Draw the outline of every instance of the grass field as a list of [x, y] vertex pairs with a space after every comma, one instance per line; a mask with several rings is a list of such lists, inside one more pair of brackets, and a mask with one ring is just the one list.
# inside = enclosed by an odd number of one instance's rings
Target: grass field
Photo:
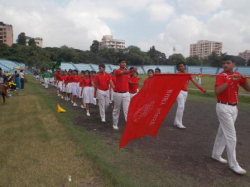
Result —
[[[0, 126], [0, 179], [0, 186], [5, 187], [9, 186], [13, 187], [28, 186], [76, 186], [77, 184], [92, 183], [92, 180], [99, 177], [98, 170], [93, 169], [93, 164], [85, 155], [85, 151], [78, 143], [74, 137], [69, 133], [65, 124], [55, 111], [55, 107], [50, 105], [51, 100], [48, 96], [44, 95], [44, 92], [39, 85], [31, 80], [30, 82], [26, 84], [26, 88], [13, 93], [13, 97], [9, 98], [4, 106], [0, 106], [1, 125]], [[72, 181], [70, 184], [68, 180], [69, 175], [72, 176]]]
[[[95, 123], [99, 119], [87, 118], [82, 122], [85, 126], [81, 126], [77, 124], [75, 119], [84, 116], [84, 112], [78, 108], [73, 108], [70, 103], [62, 102], [56, 95], [56, 91], [52, 88], [48, 90], [43, 89], [36, 81], [29, 77], [25, 90], [20, 90], [8, 99], [5, 106], [0, 106], [0, 114], [1, 118], [0, 129], [0, 174], [1, 178], [0, 182], [0, 186], [109, 186], [122, 186], [126, 187], [133, 186], [165, 186], [182, 187], [209, 186], [201, 181], [197, 180], [196, 176], [191, 176], [181, 171], [171, 169], [166, 166], [167, 162], [163, 166], [147, 156], [148, 152], [144, 152], [136, 146], [123, 149], [118, 149], [118, 145], [120, 137], [120, 133], [112, 131], [112, 138], [95, 130], [86, 130], [87, 126], [91, 126], [91, 123]], [[214, 180], [213, 186], [231, 187], [244, 186], [248, 186], [244, 181], [225, 178], [222, 175], [221, 178]], [[205, 95], [197, 91], [190, 91], [189, 100], [199, 101], [205, 99], [207, 103], [214, 100], [214, 95], [209, 93]], [[66, 113], [60, 114], [56, 112], [56, 108], [57, 102], [68, 111]], [[72, 182], [68, 182], [68, 175], [72, 176]], [[246, 103], [246, 109], [250, 108], [249, 103]], [[98, 113], [96, 108], [91, 108], [94, 114], [94, 109]], [[247, 181], [250, 176], [246, 176]]]

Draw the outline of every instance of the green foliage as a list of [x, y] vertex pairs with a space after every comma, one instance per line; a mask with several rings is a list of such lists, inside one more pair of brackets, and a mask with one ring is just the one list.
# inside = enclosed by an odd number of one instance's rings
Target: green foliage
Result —
[[238, 56], [234, 56], [235, 61], [235, 65], [238, 66], [246, 66], [247, 64], [248, 63], [244, 61], [246, 60]]
[[94, 53], [97, 53], [99, 49], [99, 42], [96, 40], [95, 39], [90, 47], [90, 51]]
[[[94, 40], [89, 50], [85, 51], [77, 49], [72, 48], [65, 45], [61, 47], [50, 47], [42, 48], [35, 46], [34, 41], [31, 39], [29, 43], [30, 46], [14, 44], [10, 47], [8, 45], [1, 43], [0, 46], [0, 58], [4, 58], [15, 61], [24, 63], [28, 66], [32, 67], [34, 66], [40, 68], [42, 67], [47, 68], [51, 68], [55, 62], [59, 59], [63, 62], [84, 63], [88, 63], [99, 64], [104, 63], [117, 64], [119, 58], [125, 58], [128, 65], [175, 65], [180, 62], [185, 62], [189, 65], [199, 65], [208, 66], [221, 67], [221, 58], [227, 53], [224, 53], [219, 56], [214, 52], [209, 56], [207, 58], [201, 59], [197, 56], [189, 57], [185, 58], [182, 54], [174, 54], [168, 57], [168, 60], [165, 54], [159, 51], [153, 46], [146, 52], [142, 51], [139, 47], [135, 46], [129, 46], [123, 50], [117, 50], [109, 48], [98, 49], [99, 41]], [[236, 66], [244, 66], [245, 64], [244, 59], [234, 56], [236, 60]], [[24, 36], [25, 39], [25, 33], [21, 33], [18, 37], [19, 37], [19, 43]], [[248, 61], [248, 65], [250, 65], [250, 61]]]
[[17, 43], [20, 45], [26, 45], [26, 40], [25, 33], [23, 32], [18, 35]]
[[181, 62], [186, 62], [186, 61], [185, 57], [181, 54], [174, 54], [170, 56], [169, 57], [169, 62], [171, 65], [175, 65]]
[[31, 46], [36, 46], [35, 39], [33, 38], [31, 38], [28, 43], [30, 47]]
[[199, 57], [195, 55], [196, 56], [191, 56], [186, 58], [186, 61], [187, 65], [201, 65], [202, 64], [202, 60], [200, 59], [199, 58]]
[[155, 47], [156, 46], [152, 46], [148, 52], [148, 54], [152, 61], [152, 64], [162, 65], [166, 64], [165, 65], [169, 63], [167, 59], [166, 60], [166, 56], [165, 54], [161, 52], [156, 50]]
[[247, 62], [247, 65], [250, 66], [250, 57]]

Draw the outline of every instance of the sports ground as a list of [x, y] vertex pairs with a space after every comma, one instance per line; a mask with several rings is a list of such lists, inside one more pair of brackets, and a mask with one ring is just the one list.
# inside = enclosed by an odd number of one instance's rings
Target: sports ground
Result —
[[[123, 149], [118, 148], [120, 138], [125, 126], [124, 115], [120, 115], [119, 131], [113, 131], [112, 124], [111, 105], [108, 110], [107, 123], [101, 123], [98, 106], [90, 106], [91, 117], [86, 116], [85, 111], [79, 107], [74, 107], [69, 103], [57, 97], [55, 88], [44, 89], [38, 82], [29, 77], [25, 89], [14, 93], [12, 98], [7, 99], [6, 105], [0, 107], [1, 122], [0, 127], [0, 186], [101, 186], [139, 186], [208, 187], [250, 187], [250, 164], [249, 160], [250, 146], [249, 112], [250, 106], [250, 96], [240, 96], [240, 103], [239, 114], [236, 122], [237, 138], [237, 158], [241, 166], [249, 172], [243, 176], [237, 175], [230, 170], [228, 165], [216, 162], [210, 158], [218, 126], [218, 122], [215, 111], [216, 100], [212, 92], [204, 95], [196, 91], [190, 90], [184, 115], [184, 125], [188, 128], [184, 131], [173, 127], [176, 105], [174, 105], [162, 125], [156, 138], [146, 137], [133, 141]], [[204, 78], [204, 88], [213, 90], [213, 78]], [[56, 107], [58, 103], [68, 112], [58, 114]], [[222, 156], [226, 158], [226, 153]]]

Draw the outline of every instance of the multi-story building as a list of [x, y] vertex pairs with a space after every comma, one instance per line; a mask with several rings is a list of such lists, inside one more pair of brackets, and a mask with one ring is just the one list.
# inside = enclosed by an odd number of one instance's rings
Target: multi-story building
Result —
[[0, 22], [0, 43], [4, 43], [10, 46], [13, 44], [13, 29], [12, 25], [8, 25], [3, 23], [4, 22]]
[[113, 36], [111, 35], [107, 35], [103, 36], [101, 43], [100, 41], [99, 43], [99, 48], [112, 48], [117, 50], [121, 49], [125, 49], [125, 40], [117, 39], [113, 39]]
[[214, 51], [220, 56], [222, 52], [222, 42], [209, 41], [205, 40], [201, 40], [194, 44], [190, 44], [190, 56], [195, 56], [196, 54], [199, 58], [203, 58], [209, 56]]
[[245, 58], [246, 63], [250, 58], [250, 50], [245, 50], [244, 52], [240, 53], [239, 52], [239, 57], [243, 58], [244, 60]]
[[[37, 38], [34, 38], [36, 45], [37, 46], [42, 47], [43, 45], [43, 39], [39, 37], [35, 37]], [[26, 45], [29, 45], [29, 40], [33, 38], [32, 37], [26, 36]]]

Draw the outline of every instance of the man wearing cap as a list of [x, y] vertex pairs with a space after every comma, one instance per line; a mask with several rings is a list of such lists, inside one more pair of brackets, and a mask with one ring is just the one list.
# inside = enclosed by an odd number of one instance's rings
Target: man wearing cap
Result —
[[246, 171], [240, 167], [236, 159], [236, 138], [235, 123], [238, 113], [238, 99], [239, 85], [249, 92], [250, 90], [250, 86], [246, 79], [246, 75], [237, 72], [233, 72], [233, 67], [234, 69], [235, 63], [233, 57], [229, 56], [225, 56], [222, 63], [223, 71], [216, 76], [215, 88], [214, 89], [217, 96], [217, 100], [216, 111], [219, 121], [220, 122], [212, 153], [212, 158], [216, 160], [221, 163], [227, 163], [227, 160], [223, 159], [221, 156], [226, 146], [227, 149], [227, 155], [230, 168], [232, 170], [236, 173], [242, 175], [246, 173]]
[[116, 81], [114, 95], [114, 99], [113, 118], [113, 128], [116, 130], [118, 130], [118, 123], [121, 105], [123, 106], [123, 110], [125, 119], [127, 122], [127, 117], [128, 109], [130, 101], [129, 86], [129, 81], [130, 75], [132, 72], [136, 72], [137, 70], [136, 68], [129, 70], [126, 69], [126, 63], [125, 59], [119, 59], [118, 63], [119, 63], [120, 68], [116, 70], [115, 71]]

